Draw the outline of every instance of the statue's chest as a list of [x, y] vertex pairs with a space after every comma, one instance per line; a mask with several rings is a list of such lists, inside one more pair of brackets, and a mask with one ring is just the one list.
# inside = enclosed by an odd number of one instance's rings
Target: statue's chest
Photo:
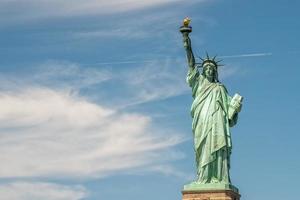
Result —
[[217, 95], [221, 92], [222, 88], [219, 84], [215, 83], [211, 83], [207, 82], [209, 83], [202, 84], [201, 83], [197, 89], [197, 93], [196, 94], [200, 96], [204, 95], [205, 96], [213, 96]]

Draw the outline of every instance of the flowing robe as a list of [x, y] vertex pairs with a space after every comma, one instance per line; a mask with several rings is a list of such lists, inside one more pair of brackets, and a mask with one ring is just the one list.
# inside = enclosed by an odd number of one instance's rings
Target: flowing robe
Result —
[[228, 94], [225, 86], [218, 82], [209, 82], [204, 76], [199, 74], [197, 67], [190, 68], [187, 77], [187, 81], [192, 90], [192, 94], [194, 99], [191, 108], [191, 114], [193, 119], [192, 128], [194, 139], [194, 146], [196, 154], [196, 158], [197, 174], [198, 178], [197, 182], [202, 183], [230, 183], [229, 171], [230, 160], [229, 162], [232, 146], [231, 135], [229, 127], [235, 125], [237, 118], [237, 114], [231, 119], [228, 118], [228, 108], [231, 98]]

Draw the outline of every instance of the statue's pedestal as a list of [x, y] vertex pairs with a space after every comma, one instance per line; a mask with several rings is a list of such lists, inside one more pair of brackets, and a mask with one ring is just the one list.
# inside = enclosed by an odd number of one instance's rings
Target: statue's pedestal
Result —
[[240, 200], [240, 195], [237, 188], [232, 185], [228, 184], [204, 184], [190, 183], [192, 184], [185, 185], [183, 190], [182, 192], [183, 196], [182, 200]]
[[229, 190], [214, 190], [210, 191], [182, 191], [183, 196], [182, 200], [238, 200], [240, 199], [240, 195], [237, 193], [233, 191]]

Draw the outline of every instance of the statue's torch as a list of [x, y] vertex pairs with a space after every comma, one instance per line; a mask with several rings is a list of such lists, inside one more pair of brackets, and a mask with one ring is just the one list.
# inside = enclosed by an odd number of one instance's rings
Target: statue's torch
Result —
[[189, 25], [191, 20], [191, 19], [187, 17], [183, 20], [183, 24], [180, 28], [180, 32], [181, 32], [183, 36], [183, 41], [185, 49], [186, 48], [191, 48], [191, 42], [189, 38], [189, 33], [193, 32], [192, 31], [192, 27]]
[[180, 28], [180, 32], [185, 35], [186, 34], [188, 35], [191, 31], [192, 33], [192, 27], [188, 25], [190, 24], [191, 20], [191, 19], [187, 17], [183, 20], [183, 24]]

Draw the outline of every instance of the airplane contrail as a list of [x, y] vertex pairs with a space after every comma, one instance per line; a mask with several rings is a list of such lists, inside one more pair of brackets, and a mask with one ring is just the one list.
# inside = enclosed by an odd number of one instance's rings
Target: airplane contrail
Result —
[[234, 58], [249, 57], [258, 57], [267, 56], [271, 56], [274, 54], [270, 53], [253, 53], [251, 54], [241, 54], [237, 55], [221, 56], [217, 56], [220, 58]]
[[[108, 65], [125, 64], [143, 63], [152, 63], [154, 62], [166, 60], [167, 59], [155, 59], [151, 60], [147, 60], [131, 61], [124, 61], [106, 62], [101, 62], [86, 64], [81, 64], [84, 65]], [[219, 58], [235, 58], [252, 57], [257, 57], [270, 56], [274, 55], [271, 53], [253, 53], [251, 54], [243, 54], [233, 55], [217, 56]]]

